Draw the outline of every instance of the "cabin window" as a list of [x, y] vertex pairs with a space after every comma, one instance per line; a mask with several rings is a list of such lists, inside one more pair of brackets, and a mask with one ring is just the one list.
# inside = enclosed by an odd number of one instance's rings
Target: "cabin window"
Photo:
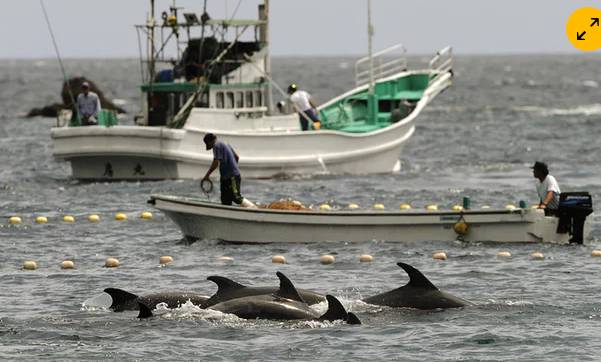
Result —
[[253, 107], [253, 95], [252, 91], [246, 91], [245, 94], [246, 107], [249, 108]]
[[243, 108], [244, 106], [244, 101], [243, 96], [244, 98], [244, 93], [242, 92], [236, 92], [236, 108]]
[[217, 92], [216, 95], [216, 108], [224, 108], [224, 93], [222, 92]]
[[255, 92], [255, 106], [260, 107], [258, 106], [262, 106], [262, 94], [260, 90], [256, 91]]
[[229, 108], [234, 108], [234, 93], [232, 92], [227, 92], [226, 95], [225, 104], [225, 108], [231, 109]]

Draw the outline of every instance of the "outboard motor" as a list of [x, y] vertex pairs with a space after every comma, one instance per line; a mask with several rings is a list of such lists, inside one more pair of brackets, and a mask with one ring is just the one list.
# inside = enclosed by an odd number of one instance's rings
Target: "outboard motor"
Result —
[[569, 232], [571, 236], [570, 243], [574, 243], [583, 244], [583, 234], [584, 224], [587, 216], [593, 212], [591, 195], [587, 192], [566, 192], [560, 194], [559, 206], [557, 214], [559, 218], [557, 233], [561, 233], [564, 234]]

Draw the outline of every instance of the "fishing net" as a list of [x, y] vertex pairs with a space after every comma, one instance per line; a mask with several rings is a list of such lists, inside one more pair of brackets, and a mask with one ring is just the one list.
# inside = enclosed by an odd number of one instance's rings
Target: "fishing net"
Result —
[[310, 209], [306, 207], [300, 202], [296, 200], [288, 199], [281, 199], [261, 207], [264, 208], [268, 209], [291, 210], [310, 210]]

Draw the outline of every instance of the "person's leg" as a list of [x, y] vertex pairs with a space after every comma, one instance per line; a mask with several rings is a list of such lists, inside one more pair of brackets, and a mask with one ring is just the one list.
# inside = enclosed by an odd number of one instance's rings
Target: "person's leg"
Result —
[[301, 130], [303, 131], [307, 131], [309, 128], [309, 124], [307, 120], [303, 115], [303, 114], [299, 112], [299, 118], [301, 126]]
[[321, 127], [321, 123], [318, 114], [313, 109], [309, 109], [311, 110], [306, 111], [307, 115], [308, 115], [312, 122], [312, 129], [319, 130]]
[[235, 176], [231, 178], [232, 190], [232, 200], [237, 204], [242, 204], [243, 200], [243, 198], [241, 195], [240, 189], [241, 181], [241, 177], [239, 176]]
[[224, 205], [231, 205], [232, 203], [233, 198], [231, 184], [231, 180], [227, 179], [220, 181], [221, 203]]

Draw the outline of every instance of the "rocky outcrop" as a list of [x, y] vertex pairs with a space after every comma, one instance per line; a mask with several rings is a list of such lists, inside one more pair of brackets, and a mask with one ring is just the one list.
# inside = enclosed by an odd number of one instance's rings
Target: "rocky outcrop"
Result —
[[94, 82], [84, 77], [74, 77], [68, 80], [68, 85], [65, 81], [63, 83], [61, 92], [62, 104], [56, 103], [39, 108], [32, 108], [27, 115], [27, 117], [41, 116], [46, 117], [56, 117], [60, 110], [65, 109], [73, 109], [73, 105], [69, 91], [69, 86], [72, 91], [75, 100], [80, 92], [81, 94], [81, 86], [83, 82], [88, 82], [90, 86], [90, 91], [96, 93], [100, 99], [102, 109], [114, 110], [118, 113], [127, 113], [124, 109], [114, 104], [113, 102], [106, 98], [104, 94]]

